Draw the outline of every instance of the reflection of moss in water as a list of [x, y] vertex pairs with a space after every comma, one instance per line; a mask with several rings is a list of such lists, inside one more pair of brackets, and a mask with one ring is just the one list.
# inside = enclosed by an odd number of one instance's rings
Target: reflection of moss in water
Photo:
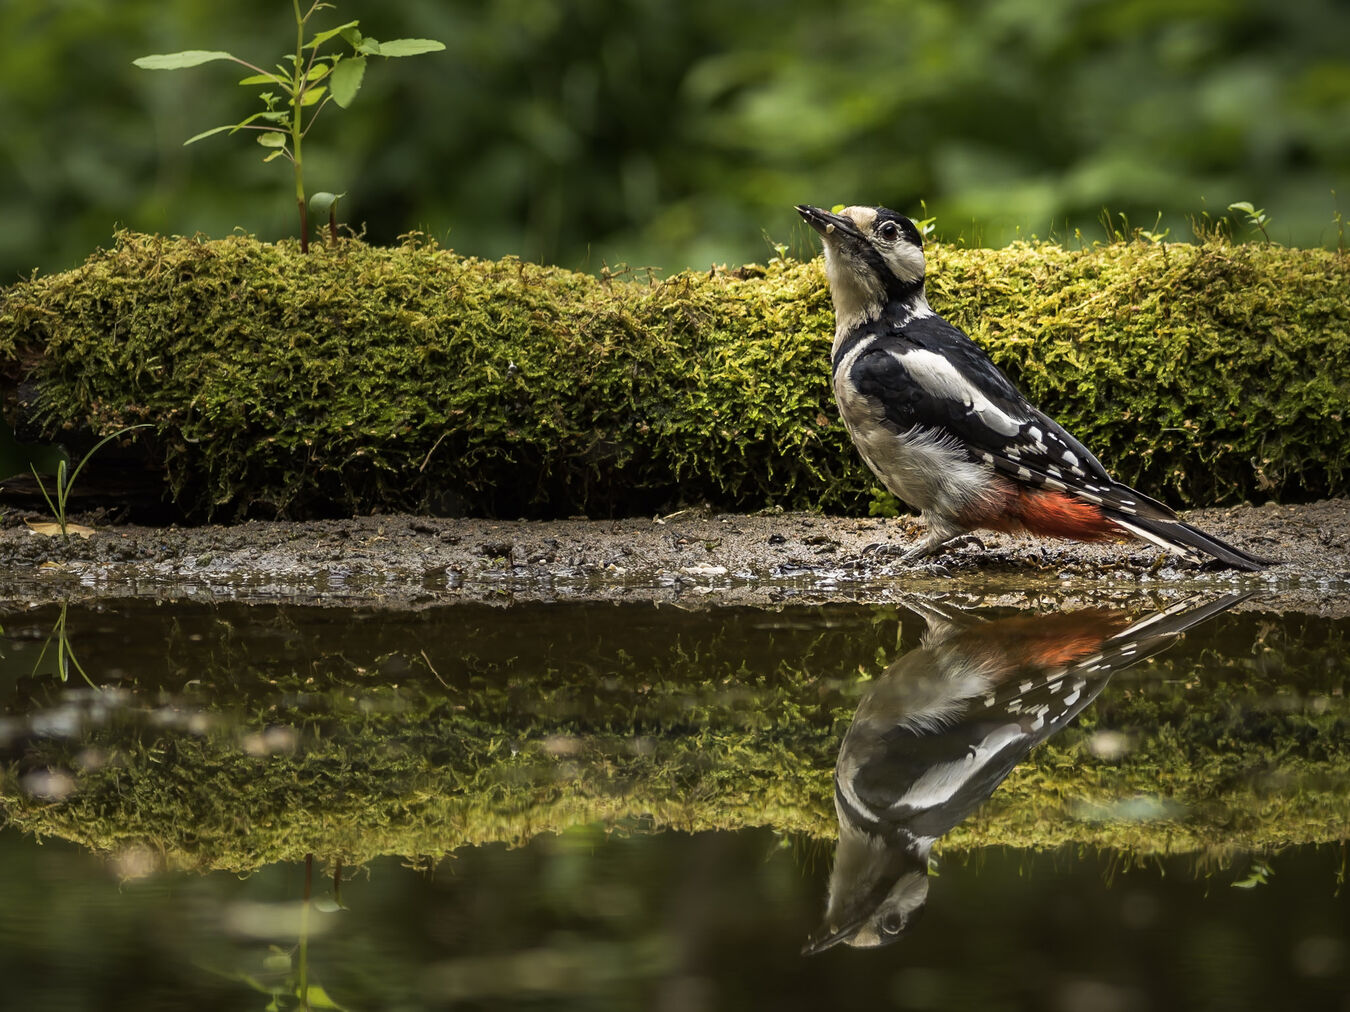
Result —
[[[178, 865], [244, 870], [313, 852], [351, 862], [386, 854], [435, 857], [466, 843], [521, 840], [581, 822], [600, 822], [626, 831], [654, 825], [693, 829], [763, 826], [825, 839], [834, 835], [830, 771], [861, 686], [785, 667], [761, 678], [704, 652], [675, 650], [660, 663], [615, 668], [607, 692], [596, 691], [594, 673], [549, 671], [443, 689], [432, 679], [373, 687], [366, 678], [261, 677], [259, 686], [235, 685], [251, 702], [243, 711], [202, 698], [198, 705], [214, 719], [200, 735], [121, 717], [72, 740], [35, 739], [2, 779], [8, 819], [24, 830], [70, 838], [106, 853], [145, 843]], [[1163, 655], [1147, 678], [1123, 672], [1075, 726], [1036, 750], [974, 817], [943, 841], [947, 852], [997, 845], [1042, 849], [1067, 844], [1116, 848], [1131, 855], [1280, 847], [1350, 837], [1350, 704], [1344, 694], [1346, 651], [1338, 625], [1323, 634], [1273, 626], [1251, 657]], [[44, 767], [78, 769], [77, 789], [63, 801], [40, 801], [19, 789], [21, 771]], [[522, 708], [522, 685], [533, 685], [530, 712]]]
[[[266, 715], [269, 721], [301, 727], [296, 750], [251, 757], [244, 749], [264, 750], [266, 736], [218, 729], [201, 736], [103, 729], [78, 742], [40, 742], [31, 761], [65, 766], [93, 747], [107, 762], [78, 776], [79, 789], [63, 803], [39, 803], [15, 790], [15, 777], [6, 777], [6, 803], [13, 821], [23, 828], [77, 840], [99, 850], [115, 850], [128, 842], [147, 842], [177, 863], [243, 869], [313, 851], [360, 861], [384, 853], [436, 856], [462, 844], [502, 840], [514, 842], [580, 822], [638, 820], [691, 828], [769, 824], [816, 833], [823, 831], [832, 736], [819, 726], [796, 733], [748, 730], [737, 713], [706, 699], [685, 729], [662, 736], [574, 729], [573, 723], [479, 720], [460, 710], [496, 711], [494, 693], [445, 699], [380, 692], [369, 713], [338, 690], [299, 710], [279, 707]], [[808, 750], [800, 763], [789, 749]], [[768, 694], [753, 700], [773, 705]]]
[[[344, 513], [416, 507], [501, 514], [639, 514], [679, 500], [737, 508], [866, 508], [873, 483], [837, 420], [826, 377], [832, 315], [819, 261], [679, 275], [664, 281], [597, 277], [515, 261], [466, 260], [425, 241], [385, 250], [350, 241], [302, 256], [294, 243], [264, 244], [242, 237], [205, 241], [125, 233], [74, 271], [18, 283], [0, 291], [0, 359], [29, 364], [50, 435], [73, 426], [101, 431], [151, 421], [176, 505], [191, 516]], [[1347, 493], [1350, 299], [1350, 259], [1332, 252], [1213, 241], [1201, 245], [1120, 243], [1077, 250], [1024, 242], [999, 250], [934, 247], [930, 287], [935, 306], [972, 332], [1038, 403], [1111, 463], [1121, 479], [1186, 503], [1217, 504], [1252, 497], [1312, 498]]]

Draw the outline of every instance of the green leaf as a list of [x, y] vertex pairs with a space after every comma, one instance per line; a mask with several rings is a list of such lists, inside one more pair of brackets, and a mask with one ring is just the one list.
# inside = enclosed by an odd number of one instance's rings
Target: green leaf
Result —
[[1251, 202], [1245, 201], [1232, 203], [1228, 206], [1228, 210], [1233, 211], [1240, 211], [1250, 215], [1258, 213]]
[[288, 118], [288, 114], [282, 111], [262, 110], [245, 118], [245, 119], [234, 125], [233, 130], [238, 130], [253, 123], [256, 120], [261, 119], [276, 123], [284, 123]]
[[309, 985], [303, 999], [310, 1008], [335, 1009], [340, 1010], [341, 1008], [327, 993], [324, 988], [319, 985]]
[[285, 148], [279, 148], [273, 150], [263, 158], [263, 163], [267, 163], [286, 154]]
[[270, 148], [280, 148], [284, 147], [287, 141], [287, 137], [284, 133], [273, 131], [270, 131], [259, 134], [257, 141], [260, 145]]
[[329, 64], [321, 60], [311, 67], [305, 78], [306, 82], [311, 84], [318, 81], [327, 76], [331, 69]]
[[212, 135], [226, 131], [233, 131], [237, 129], [238, 124], [232, 124], [207, 130], [191, 137], [185, 141], [183, 147]]
[[356, 47], [359, 53], [365, 55], [378, 55], [380, 51], [380, 43], [375, 39], [368, 37], [363, 37]]
[[446, 48], [444, 44], [438, 41], [426, 39], [400, 39], [387, 42], [378, 43], [378, 55], [386, 57], [404, 57], [442, 51]]
[[1267, 884], [1274, 873], [1270, 866], [1264, 862], [1257, 861], [1253, 863], [1246, 878], [1230, 883], [1233, 888], [1250, 889]]
[[308, 208], [311, 214], [317, 219], [326, 218], [332, 208], [340, 199], [346, 195], [345, 191], [337, 194], [325, 191], [320, 191], [311, 196], [308, 203]]
[[287, 83], [276, 75], [268, 73], [247, 76], [237, 83], [241, 86], [253, 86], [265, 84], [277, 84], [283, 86]]
[[306, 89], [301, 96], [301, 107], [308, 107], [318, 103], [324, 93], [328, 90], [326, 86], [321, 85], [317, 87]]
[[356, 28], [359, 24], [359, 20], [354, 20], [338, 27], [322, 32], [316, 34], [304, 48], [316, 48], [326, 42], [330, 39], [339, 35], [343, 35], [350, 30]]
[[288, 953], [276, 951], [273, 951], [263, 959], [262, 965], [264, 969], [270, 972], [286, 972], [290, 970], [292, 966], [292, 958]]
[[329, 79], [329, 85], [333, 98], [340, 107], [345, 108], [350, 106], [361, 86], [366, 67], [366, 57], [357, 56], [341, 60], [334, 69]]
[[170, 54], [154, 54], [134, 59], [133, 64], [141, 69], [166, 70], [188, 68], [219, 60], [238, 60], [232, 54], [222, 51], [189, 50]]

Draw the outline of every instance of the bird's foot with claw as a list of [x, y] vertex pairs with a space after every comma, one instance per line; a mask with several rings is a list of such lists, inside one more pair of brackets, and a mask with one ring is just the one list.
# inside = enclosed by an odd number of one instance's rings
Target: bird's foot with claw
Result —
[[903, 545], [888, 543], [872, 543], [863, 547], [861, 551], [863, 555], [878, 555], [887, 556], [892, 555], [904, 557], [911, 550]]
[[866, 557], [870, 556], [880, 561], [884, 559], [894, 559], [896, 563], [908, 569], [925, 569], [938, 576], [951, 576], [950, 572], [937, 560], [932, 557], [936, 550], [934, 546], [922, 543], [918, 546], [910, 547], [902, 544], [884, 543], [872, 543], [862, 548], [862, 555]]
[[973, 535], [962, 535], [944, 543], [927, 540], [921, 541], [918, 545], [910, 547], [891, 543], [872, 543], [862, 549], [863, 555], [886, 556], [896, 557], [898, 562], [908, 568], [927, 569], [937, 575], [951, 575], [945, 564], [933, 557], [940, 555], [945, 555], [952, 550], [973, 545], [984, 551], [984, 543]]
[[986, 546], [977, 536], [968, 534], [958, 536], [946, 542], [936, 543], [932, 541], [926, 541], [903, 553], [900, 558], [901, 562], [912, 566], [921, 565], [938, 566], [934, 556], [946, 556], [961, 548], [973, 545], [984, 551]]
[[957, 537], [946, 543], [944, 547], [945, 551], [954, 551], [964, 548], [973, 546], [978, 548], [982, 552], [987, 551], [986, 545], [980, 538], [972, 534], [965, 534]]

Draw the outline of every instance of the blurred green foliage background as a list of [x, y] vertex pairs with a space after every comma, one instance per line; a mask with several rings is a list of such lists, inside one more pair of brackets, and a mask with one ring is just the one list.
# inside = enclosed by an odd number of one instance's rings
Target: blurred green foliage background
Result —
[[[1326, 0], [869, 0], [826, 5], [804, 0], [499, 0], [490, 4], [450, 0], [343, 0], [315, 22], [321, 29], [356, 17], [370, 36], [439, 38], [449, 51], [402, 61], [376, 61], [352, 110], [326, 110], [305, 149], [309, 189], [348, 190], [341, 217], [379, 244], [418, 228], [467, 254], [524, 258], [592, 270], [619, 262], [673, 269], [766, 258], [771, 239], [807, 255], [813, 248], [789, 204], [875, 202], [936, 216], [942, 238], [994, 246], [1026, 235], [1103, 238], [1102, 207], [1176, 240], [1192, 237], [1187, 217], [1246, 199], [1269, 211], [1274, 240], [1303, 246], [1338, 244], [1337, 196], [1350, 211], [1350, 3]], [[270, 66], [294, 39], [287, 0], [2, 0], [0, 26], [8, 45], [0, 69], [0, 280], [74, 265], [122, 224], [139, 230], [220, 235], [239, 228], [269, 240], [294, 234], [291, 186], [285, 163], [264, 164], [251, 136], [217, 137], [183, 149], [187, 136], [254, 111], [251, 91], [233, 85], [243, 73], [223, 62], [181, 72], [146, 72], [130, 65], [139, 55], [193, 48], [224, 49]]]

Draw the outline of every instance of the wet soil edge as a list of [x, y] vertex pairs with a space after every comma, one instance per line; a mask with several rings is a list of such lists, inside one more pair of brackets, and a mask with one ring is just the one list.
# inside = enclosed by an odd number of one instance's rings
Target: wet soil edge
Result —
[[910, 594], [951, 596], [974, 603], [1033, 604], [1039, 600], [1103, 603], [1251, 589], [1262, 608], [1350, 617], [1350, 499], [1300, 505], [1194, 510], [1188, 520], [1255, 553], [1283, 560], [1266, 572], [1250, 574], [1192, 566], [1140, 544], [1089, 545], [993, 534], [924, 566], [904, 566], [893, 554], [914, 543], [922, 528], [916, 518], [886, 520], [802, 514], [731, 515], [691, 510], [669, 516], [607, 520], [512, 521], [391, 515], [304, 522], [254, 522], [233, 526], [169, 527], [109, 526], [69, 543], [32, 533], [24, 522], [51, 518], [15, 510], [0, 519], [0, 599], [16, 603], [95, 597], [217, 598], [415, 609], [459, 601], [656, 601], [695, 607], [737, 604], [763, 606], [786, 602], [888, 601]]

